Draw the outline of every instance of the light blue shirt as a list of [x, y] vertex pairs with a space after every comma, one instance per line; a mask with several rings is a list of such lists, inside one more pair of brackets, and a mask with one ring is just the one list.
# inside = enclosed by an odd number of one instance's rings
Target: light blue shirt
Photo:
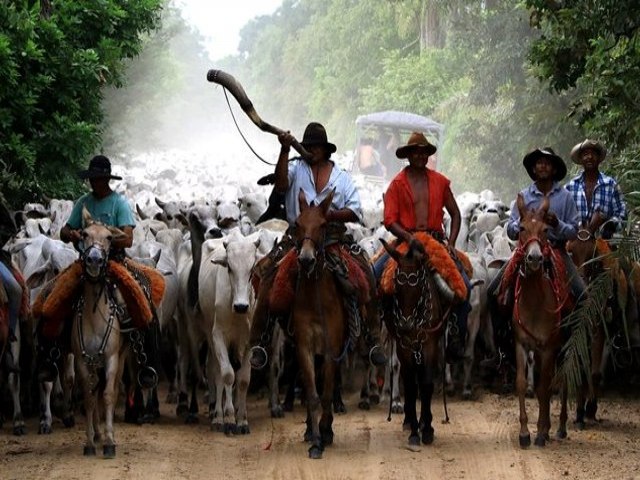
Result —
[[288, 222], [293, 225], [300, 212], [298, 195], [301, 189], [304, 193], [308, 204], [319, 205], [334, 188], [335, 192], [331, 206], [331, 210], [338, 210], [347, 208], [355, 213], [361, 223], [362, 221], [362, 209], [358, 191], [351, 177], [346, 171], [336, 167], [334, 162], [328, 183], [320, 193], [316, 193], [315, 181], [309, 164], [302, 160], [294, 160], [288, 164], [288, 178], [289, 186], [285, 198], [285, 204]]
[[[550, 203], [549, 208], [549, 212], [553, 212], [557, 217], [559, 222], [557, 227], [549, 229], [548, 234], [549, 241], [563, 241], [575, 239], [577, 235], [579, 221], [579, 217], [577, 207], [572, 195], [569, 191], [562, 187], [558, 182], [554, 182], [552, 189], [547, 195]], [[519, 193], [524, 197], [525, 208], [529, 210], [538, 210], [542, 204], [545, 195], [539, 190], [535, 183], [533, 183]], [[516, 240], [519, 236], [520, 224], [520, 214], [516, 204], [514, 204], [507, 227], [507, 234], [512, 240]]]
[[90, 192], [79, 198], [74, 205], [73, 209], [67, 223], [73, 229], [81, 229], [83, 225], [82, 216], [82, 207], [85, 206], [94, 220], [98, 221], [108, 226], [120, 227], [129, 226], [135, 227], [135, 221], [131, 208], [124, 197], [116, 192], [114, 192], [102, 199], [98, 199]]

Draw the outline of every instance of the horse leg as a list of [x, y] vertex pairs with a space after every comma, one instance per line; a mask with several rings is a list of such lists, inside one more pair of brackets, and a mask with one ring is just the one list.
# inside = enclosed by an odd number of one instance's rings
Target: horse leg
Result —
[[540, 366], [539, 383], [536, 390], [538, 401], [539, 410], [537, 426], [537, 432], [534, 444], [541, 447], [545, 446], [546, 442], [549, 438], [550, 422], [551, 383], [554, 371], [554, 366], [555, 352], [547, 350], [536, 356], [535, 360]]
[[525, 374], [525, 368], [527, 353], [523, 346], [518, 342], [516, 340], [516, 388], [518, 396], [520, 413], [519, 419], [520, 423], [519, 443], [522, 448], [530, 446], [531, 442], [530, 433], [527, 426], [528, 420], [526, 411], [525, 398], [527, 384]]
[[75, 361], [73, 353], [65, 356], [65, 366], [62, 377], [63, 399], [64, 408], [63, 415], [63, 423], [65, 427], [70, 428], [75, 426], [74, 410], [73, 405], [73, 390], [75, 383], [75, 370], [74, 365]]
[[596, 335], [593, 337], [591, 351], [592, 355], [591, 362], [591, 381], [589, 398], [586, 403], [585, 408], [585, 417], [590, 420], [597, 421], [596, 416], [598, 406], [597, 402], [600, 392], [600, 384], [602, 377], [602, 360], [605, 341], [605, 334], [603, 326], [601, 324], [597, 329]]
[[[8, 376], [8, 381], [13, 403], [13, 434], [20, 437], [26, 433], [26, 429], [20, 403], [20, 390], [21, 382], [19, 373], [11, 372]], [[18, 356], [13, 356], [17, 363]]]
[[561, 398], [561, 409], [559, 419], [559, 426], [556, 434], [556, 438], [561, 439], [565, 439], [567, 436], [567, 432], [566, 425], [568, 416], [567, 409], [567, 405], [568, 389], [566, 384], [562, 385]]
[[392, 398], [392, 413], [400, 414], [404, 413], [404, 404], [403, 404], [400, 392], [400, 376], [401, 372], [400, 367], [400, 362], [397, 355], [397, 350], [396, 341], [392, 339], [392, 345], [391, 366], [389, 369], [389, 375], [393, 374], [393, 380], [391, 383], [391, 390], [390, 394]]
[[535, 363], [534, 352], [530, 351], [527, 355], [527, 360], [526, 364], [527, 372], [527, 381], [526, 398], [534, 398], [535, 392]]
[[190, 347], [190, 339], [188, 333], [183, 331], [187, 328], [186, 326], [178, 329], [178, 356], [177, 375], [179, 380], [177, 390], [178, 388], [176, 412], [176, 415], [180, 417], [187, 417], [189, 410], [189, 396], [188, 379], [190, 378], [189, 373], [189, 363], [192, 358]]
[[50, 434], [52, 430], [51, 394], [53, 389], [53, 382], [39, 382], [40, 398], [40, 420], [38, 434]]
[[333, 443], [334, 433], [332, 429], [333, 415], [332, 406], [335, 402], [335, 392], [340, 390], [335, 381], [339, 374], [340, 367], [328, 354], [323, 361], [323, 385], [321, 405], [322, 407], [322, 415], [319, 422], [319, 429], [323, 448]]
[[451, 396], [455, 395], [455, 387], [452, 376], [451, 370], [452, 366], [448, 363], [445, 363], [445, 385], [443, 386], [447, 395]]
[[371, 379], [373, 374], [374, 368], [372, 365], [369, 365], [366, 370], [365, 377], [362, 386], [360, 394], [360, 400], [358, 404], [358, 408], [362, 410], [370, 410], [370, 400], [372, 384]]
[[[334, 379], [332, 382], [333, 394], [332, 396], [333, 408], [336, 413], [346, 413], [347, 410], [342, 398], [342, 373], [340, 368], [336, 368], [334, 375]], [[324, 379], [325, 385], [326, 383], [326, 379]]]
[[280, 398], [279, 381], [284, 371], [284, 334], [278, 323], [276, 324], [273, 335], [271, 348], [272, 352], [272, 358], [269, 367], [269, 405], [272, 418], [280, 418], [284, 417], [284, 409], [280, 402]]
[[432, 424], [431, 402], [434, 389], [434, 384], [433, 373], [436, 366], [435, 362], [437, 357], [435, 351], [423, 353], [423, 365], [419, 366], [419, 387], [421, 402], [420, 426], [422, 430], [421, 440], [423, 444], [428, 445], [432, 444], [434, 440], [434, 430]]
[[[305, 433], [305, 441], [310, 441], [311, 445], [309, 448], [309, 457], [313, 459], [318, 459], [322, 457], [323, 447], [321, 440], [319, 428], [319, 424], [321, 413], [321, 404], [316, 387], [316, 379], [313, 354], [309, 349], [298, 344], [297, 352], [298, 362], [301, 373], [306, 394], [307, 412], [307, 430]], [[328, 393], [331, 399], [332, 392], [333, 393], [331, 389]]]
[[416, 375], [416, 368], [413, 362], [410, 352], [409, 355], [403, 355], [404, 358], [401, 359], [403, 380], [405, 395], [405, 402], [404, 409], [405, 415], [403, 423], [403, 429], [410, 429], [410, 434], [408, 440], [409, 444], [415, 446], [420, 445], [419, 426], [417, 416], [416, 405], [418, 389]]
[[89, 373], [86, 366], [83, 364], [79, 365], [80, 373], [82, 379], [84, 398], [86, 421], [85, 431], [86, 435], [86, 441], [83, 453], [86, 456], [92, 456], [96, 455], [95, 436], [95, 411], [97, 407], [96, 394], [92, 391], [89, 380]]
[[237, 409], [236, 418], [237, 422], [236, 429], [236, 433], [243, 434], [249, 434], [250, 430], [247, 413], [247, 394], [251, 376], [251, 368], [249, 351], [246, 351], [242, 357], [242, 364], [236, 375], [236, 401]]
[[116, 448], [114, 436], [114, 429], [113, 425], [115, 405], [117, 400], [117, 389], [118, 373], [120, 369], [119, 364], [119, 355], [117, 351], [107, 359], [105, 367], [105, 377], [106, 383], [103, 395], [105, 426], [105, 437], [103, 447], [103, 454], [104, 458], [114, 458], [116, 453]]
[[463, 381], [462, 400], [471, 400], [472, 396], [472, 392], [471, 377], [474, 360], [475, 343], [480, 327], [481, 319], [478, 310], [482, 307], [479, 305], [474, 305], [474, 309], [469, 315], [468, 320], [467, 337], [465, 347], [465, 353], [463, 361]]

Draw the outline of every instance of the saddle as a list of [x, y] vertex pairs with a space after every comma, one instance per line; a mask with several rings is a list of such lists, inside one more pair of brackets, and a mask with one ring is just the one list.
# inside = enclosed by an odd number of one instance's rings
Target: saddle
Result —
[[[346, 245], [338, 243], [334, 243], [325, 247], [326, 265], [334, 274], [338, 288], [347, 296], [357, 298], [358, 304], [363, 305], [369, 301], [369, 283], [361, 265], [353, 257]], [[298, 270], [297, 255], [295, 250], [291, 250], [280, 260], [269, 297], [269, 310], [276, 314], [283, 314], [288, 313], [294, 300]]]
[[[124, 300], [134, 328], [142, 329], [148, 326], [153, 321], [155, 307], [160, 303], [164, 294], [165, 282], [161, 273], [154, 269], [140, 264], [129, 259], [125, 259], [120, 263], [110, 259], [107, 267], [107, 281], [111, 281], [116, 285]], [[74, 313], [73, 309], [82, 289], [83, 273], [81, 261], [77, 260], [43, 287], [34, 303], [33, 310], [34, 317], [40, 319], [40, 324], [43, 336], [52, 340], [57, 338], [63, 329], [66, 319], [71, 318]]]
[[[429, 267], [439, 274], [453, 291], [457, 299], [462, 301], [466, 299], [468, 294], [464, 280], [455, 262], [446, 247], [426, 232], [415, 232], [415, 238], [422, 243], [427, 254], [427, 263]], [[386, 265], [380, 280], [380, 290], [385, 295], [393, 295], [395, 288], [395, 274], [397, 267], [397, 262], [391, 257]], [[464, 252], [457, 250], [456, 253], [458, 258], [468, 277], [472, 279], [473, 273], [473, 268], [469, 259]], [[394, 246], [398, 252], [404, 255], [408, 251], [409, 245], [405, 242], [401, 243], [396, 239]], [[377, 252], [376, 257], [380, 256], [382, 252]]]

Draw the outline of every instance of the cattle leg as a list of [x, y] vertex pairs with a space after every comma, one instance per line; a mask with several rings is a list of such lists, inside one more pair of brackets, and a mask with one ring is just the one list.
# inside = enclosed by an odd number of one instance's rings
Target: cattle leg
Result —
[[51, 394], [53, 389], [53, 382], [39, 382], [40, 400], [40, 420], [38, 434], [50, 434], [52, 430]]
[[[219, 379], [222, 383], [216, 383], [216, 390], [224, 391], [224, 402], [220, 406], [222, 409], [223, 430], [225, 434], [235, 433], [236, 423], [235, 410], [233, 402], [233, 388], [235, 380], [235, 373], [228, 356], [228, 347], [225, 343], [222, 333], [215, 326], [212, 332], [213, 347], [210, 353], [214, 358], [216, 365], [219, 370]], [[220, 412], [217, 404], [216, 406], [216, 413]], [[218, 422], [220, 417], [217, 417]]]
[[249, 434], [250, 430], [247, 413], [247, 393], [251, 376], [250, 354], [248, 350], [243, 355], [241, 367], [237, 372], [236, 381], [237, 385], [236, 390], [236, 403], [237, 407], [236, 422], [236, 433], [243, 434]]
[[463, 385], [462, 396], [463, 400], [471, 400], [472, 396], [472, 387], [471, 382], [472, 370], [474, 361], [475, 345], [481, 322], [480, 313], [478, 311], [481, 307], [479, 303], [478, 303], [469, 315], [468, 320], [467, 335], [465, 347], [465, 353], [463, 361]]
[[[11, 372], [8, 376], [8, 382], [13, 404], [13, 434], [20, 437], [26, 433], [26, 429], [20, 403], [20, 390], [21, 382], [19, 373]], [[16, 356], [15, 359], [20, 358]]]
[[273, 353], [269, 368], [269, 406], [272, 418], [280, 418], [284, 417], [284, 411], [283, 407], [280, 403], [279, 381], [284, 371], [284, 344], [285, 340], [283, 331], [278, 324], [275, 326], [271, 349]]
[[525, 398], [527, 384], [525, 374], [525, 368], [527, 353], [521, 344], [516, 341], [516, 389], [518, 397], [520, 414], [519, 418], [520, 424], [519, 443], [522, 448], [530, 447], [531, 439], [527, 424], [528, 423], [528, 419], [526, 411]]

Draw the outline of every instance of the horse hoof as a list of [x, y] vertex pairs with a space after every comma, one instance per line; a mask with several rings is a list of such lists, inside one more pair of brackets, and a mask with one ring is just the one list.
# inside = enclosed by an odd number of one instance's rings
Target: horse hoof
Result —
[[411, 434], [408, 438], [408, 442], [410, 446], [419, 446], [421, 441], [420, 437], [416, 434]]
[[565, 429], [559, 429], [556, 434], [556, 438], [560, 440], [568, 438], [567, 437], [567, 433]]
[[51, 434], [52, 432], [52, 430], [51, 425], [45, 424], [40, 424], [38, 432], [38, 434]]
[[26, 427], [23, 425], [13, 426], [13, 435], [16, 436], [22, 436], [26, 434]]
[[404, 409], [402, 404], [393, 404], [392, 407], [392, 413], [397, 414], [402, 414], [404, 413]]
[[310, 431], [305, 431], [303, 438], [303, 441], [306, 443], [311, 442], [313, 437], [312, 436], [312, 432]]
[[370, 406], [369, 402], [363, 400], [358, 403], [358, 408], [361, 410], [366, 410], [366, 411], [370, 410]]
[[342, 404], [340, 401], [340, 403], [336, 403], [334, 406], [334, 412], [337, 414], [343, 414], [347, 412], [347, 409], [343, 402]]
[[236, 425], [235, 432], [236, 434], [245, 435], [250, 434], [250, 429], [249, 425], [238, 425], [237, 427]]
[[[116, 454], [116, 446], [114, 445], [103, 445], [103, 458], [108, 458], [106, 459], [115, 458]], [[95, 454], [95, 450], [94, 448], [94, 452]]]
[[217, 423], [211, 423], [210, 428], [213, 431], [218, 432], [222, 432], [223, 430], [223, 424], [221, 423], [215, 422]]
[[223, 428], [223, 433], [226, 435], [230, 435], [235, 434], [236, 430], [236, 425], [231, 423], [224, 423]]
[[575, 423], [577, 429], [581, 431], [585, 429], [585, 425], [586, 426], [584, 421], [577, 421], [577, 420], [573, 423]]
[[466, 401], [468, 401], [472, 399], [472, 392], [471, 390], [467, 390], [465, 389], [462, 393], [462, 399]]
[[585, 416], [586, 418], [591, 420], [596, 421], [596, 415], [598, 407], [597, 401], [595, 400], [588, 400], [585, 407]]
[[527, 389], [525, 393], [525, 397], [528, 398], [534, 398], [534, 391], [531, 389]]
[[84, 446], [83, 453], [84, 456], [95, 456], [96, 454], [96, 450], [95, 446]]
[[75, 417], [72, 415], [64, 418], [63, 419], [63, 424], [65, 428], [71, 428], [75, 426]]
[[321, 459], [322, 457], [323, 451], [321, 447], [314, 445], [309, 448], [308, 453], [309, 451], [309, 458], [314, 459]]
[[370, 403], [373, 405], [378, 405], [380, 402], [380, 396], [378, 395], [374, 395], [370, 396]]
[[544, 447], [546, 443], [546, 440], [545, 435], [542, 435], [538, 434], [535, 439], [534, 442], [535, 445], [539, 447]]
[[325, 446], [332, 445], [334, 440], [334, 432], [331, 431], [327, 432], [321, 433], [321, 439], [323, 446]]
[[446, 395], [451, 397], [455, 395], [456, 391], [455, 386], [452, 385], [448, 385], [445, 389]]
[[197, 415], [197, 414], [192, 413], [188, 413], [185, 419], [185, 424], [195, 424], [199, 423], [199, 419]]
[[434, 432], [433, 428], [429, 428], [431, 429], [425, 430], [422, 433], [422, 443], [426, 445], [430, 445], [433, 443], [434, 439]]
[[403, 422], [402, 429], [404, 431], [411, 431], [411, 423], [409, 422]]
[[526, 434], [524, 435], [520, 435], [519, 438], [519, 444], [521, 448], [526, 448], [530, 446], [531, 444], [531, 439], [530, 434]]
[[282, 406], [284, 412], [293, 412], [293, 402], [291, 402], [285, 401]]
[[277, 407], [271, 409], [271, 417], [274, 418], [282, 418], [285, 416], [283, 408], [281, 406], [277, 406]]

